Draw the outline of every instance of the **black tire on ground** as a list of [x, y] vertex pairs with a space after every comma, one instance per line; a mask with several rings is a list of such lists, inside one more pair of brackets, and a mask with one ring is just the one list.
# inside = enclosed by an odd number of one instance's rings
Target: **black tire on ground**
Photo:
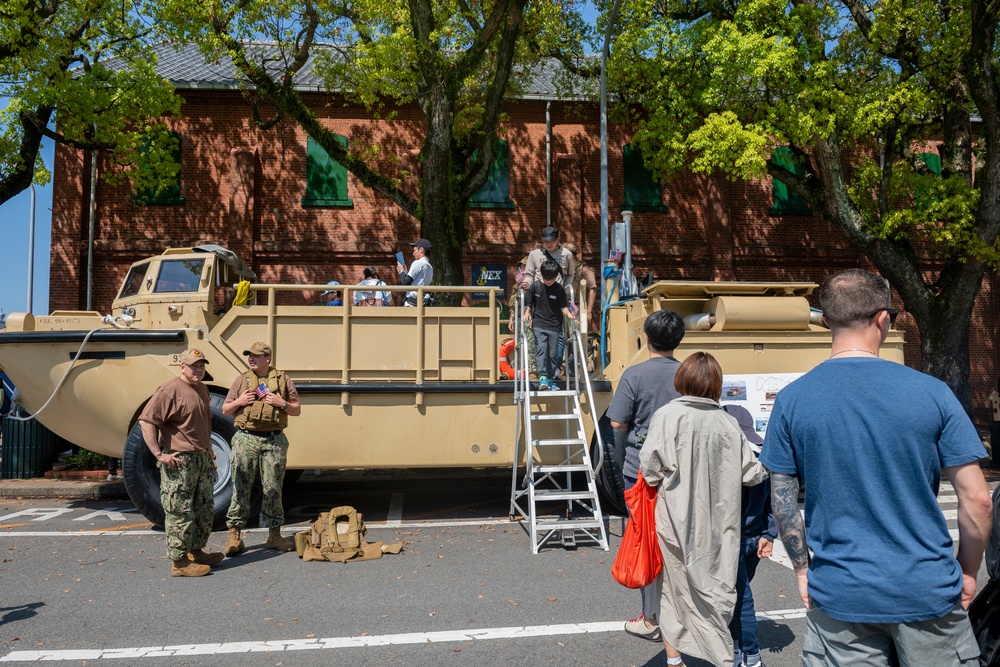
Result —
[[[138, 421], [129, 432], [122, 459], [122, 472], [127, 492], [139, 511], [159, 528], [164, 524], [164, 513], [160, 498], [160, 473], [155, 460], [144, 441]], [[216, 455], [216, 470], [214, 487], [213, 530], [225, 530], [226, 516], [232, 497], [231, 459], [230, 442], [235, 431], [232, 418], [222, 414], [223, 395], [211, 393], [212, 421], [212, 445]], [[259, 512], [262, 499], [262, 493], [258, 482], [252, 495], [251, 524], [255, 521]]]
[[[621, 516], [627, 516], [628, 512], [624, 497], [624, 486], [621, 469], [614, 460], [614, 431], [611, 426], [610, 421], [606, 416], [602, 416], [598, 423], [603, 444], [603, 464], [595, 479], [600, 496], [601, 505], [604, 512]], [[591, 449], [592, 464], [596, 466], [598, 461], [598, 447], [596, 435], [592, 438]]]

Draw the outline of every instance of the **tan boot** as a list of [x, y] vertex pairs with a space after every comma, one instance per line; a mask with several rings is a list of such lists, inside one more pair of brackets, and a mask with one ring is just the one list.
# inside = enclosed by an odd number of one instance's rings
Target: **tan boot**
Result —
[[216, 565], [222, 561], [226, 556], [221, 552], [207, 553], [203, 550], [197, 550], [189, 553], [187, 558], [192, 562], [205, 565], [212, 566]]
[[229, 535], [228, 542], [223, 552], [227, 556], [231, 557], [236, 555], [245, 551], [245, 546], [244, 542], [241, 538], [241, 532], [239, 528], [231, 527], [233, 528], [229, 528]]
[[210, 571], [210, 566], [193, 562], [186, 557], [172, 562], [171, 573], [172, 577], [198, 577], [207, 575]]
[[280, 527], [271, 527], [269, 530], [269, 535], [265, 546], [276, 550], [280, 552], [287, 552], [295, 549], [295, 545], [293, 541], [282, 538], [280, 531]]

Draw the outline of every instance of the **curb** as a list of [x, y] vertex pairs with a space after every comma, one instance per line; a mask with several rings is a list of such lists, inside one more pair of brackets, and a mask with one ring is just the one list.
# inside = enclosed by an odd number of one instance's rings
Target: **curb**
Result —
[[0, 498], [70, 498], [88, 500], [95, 500], [129, 498], [124, 483], [120, 480], [63, 479], [30, 478], [32, 479], [0, 479]]

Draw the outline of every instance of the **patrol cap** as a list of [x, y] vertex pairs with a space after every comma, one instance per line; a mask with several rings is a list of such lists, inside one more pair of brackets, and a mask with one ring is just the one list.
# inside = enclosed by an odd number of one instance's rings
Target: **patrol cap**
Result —
[[427, 239], [421, 238], [416, 241], [408, 244], [411, 246], [421, 248], [429, 252], [431, 248], [431, 243]]
[[548, 226], [542, 229], [541, 239], [544, 241], [550, 241], [557, 240], [559, 236], [559, 232], [557, 228], [552, 226]]
[[759, 447], [763, 445], [763, 440], [755, 430], [753, 417], [747, 409], [739, 405], [732, 404], [722, 407], [725, 411], [735, 418], [747, 439], [751, 444], [757, 446], [753, 448], [759, 453]]
[[573, 242], [565, 242], [561, 245], [575, 255], [578, 251], [578, 246]]
[[203, 362], [207, 364], [208, 362], [203, 353], [200, 349], [192, 348], [184, 351], [179, 355], [180, 363], [185, 365], [190, 366], [199, 361]]
[[263, 342], [255, 342], [247, 349], [243, 351], [243, 355], [248, 356], [252, 354], [257, 355], [263, 355], [272, 356], [272, 350], [271, 346]]
[[[337, 280], [332, 280], [327, 283], [327, 287], [339, 286], [340, 284]], [[321, 293], [321, 296], [325, 296], [329, 294], [339, 291], [334, 289], [329, 289]]]

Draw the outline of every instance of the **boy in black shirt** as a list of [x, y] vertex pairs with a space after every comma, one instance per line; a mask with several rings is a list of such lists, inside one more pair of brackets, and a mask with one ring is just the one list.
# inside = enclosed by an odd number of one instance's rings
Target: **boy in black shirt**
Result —
[[571, 317], [568, 301], [563, 286], [556, 282], [560, 272], [559, 264], [551, 260], [545, 260], [540, 267], [541, 280], [533, 282], [526, 290], [523, 318], [526, 324], [532, 328], [535, 339], [535, 355], [539, 378], [539, 390], [550, 390], [556, 388], [551, 379], [559, 367], [558, 352], [558, 345], [562, 329], [563, 316]]

